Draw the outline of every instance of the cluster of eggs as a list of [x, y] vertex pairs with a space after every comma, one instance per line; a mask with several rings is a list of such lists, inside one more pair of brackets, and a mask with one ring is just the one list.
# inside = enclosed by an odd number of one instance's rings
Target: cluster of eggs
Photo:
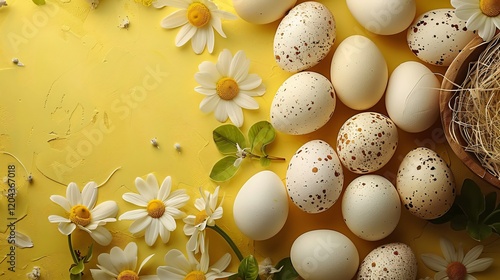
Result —
[[[337, 98], [349, 108], [361, 111], [347, 120], [338, 131], [336, 147], [322, 140], [312, 140], [302, 145], [289, 161], [285, 184], [272, 171], [263, 171], [256, 174], [245, 183], [235, 199], [233, 211], [235, 222], [242, 233], [254, 240], [270, 239], [280, 231], [288, 218], [288, 198], [302, 211], [313, 214], [328, 210], [340, 199], [343, 220], [354, 235], [368, 241], [377, 241], [389, 236], [398, 225], [403, 207], [412, 214], [423, 219], [434, 219], [443, 215], [450, 209], [455, 198], [455, 185], [452, 172], [437, 153], [427, 148], [417, 148], [409, 152], [399, 165], [395, 186], [383, 176], [371, 174], [386, 165], [392, 158], [398, 145], [398, 129], [411, 133], [421, 132], [431, 127], [438, 118], [439, 110], [438, 97], [439, 81], [425, 63], [447, 67], [456, 55], [475, 34], [465, 28], [465, 22], [457, 18], [451, 8], [430, 11], [415, 18], [416, 8], [415, 0], [346, 0], [348, 8], [358, 23], [370, 32], [381, 35], [391, 35], [407, 30], [407, 42], [410, 49], [423, 63], [412, 61], [405, 62], [396, 67], [390, 75], [384, 56], [373, 41], [363, 35], [353, 35], [343, 40], [336, 49], [331, 60], [330, 78], [308, 70], [322, 61], [331, 50], [336, 38], [336, 23], [332, 12], [323, 4], [312, 1], [296, 4], [296, 0], [271, 1], [261, 0], [250, 1], [234, 0], [234, 8], [241, 18], [253, 23], [264, 24], [281, 19], [274, 36], [274, 54], [277, 65], [292, 74], [276, 92], [270, 110], [271, 123], [280, 132], [292, 135], [308, 134], [322, 128], [333, 117]], [[360, 263], [356, 247], [348, 237], [336, 231], [322, 229], [307, 232], [298, 237], [292, 245], [290, 255], [293, 266], [303, 279], [350, 279], [357, 273], [357, 279], [373, 279], [383, 276], [392, 279], [416, 279], [416, 258], [408, 245], [400, 243], [386, 244], [375, 249]], [[384, 96], [388, 116], [368, 110], [380, 101]], [[360, 175], [344, 188], [344, 169]], [[316, 258], [319, 249], [324, 251], [324, 258]]]

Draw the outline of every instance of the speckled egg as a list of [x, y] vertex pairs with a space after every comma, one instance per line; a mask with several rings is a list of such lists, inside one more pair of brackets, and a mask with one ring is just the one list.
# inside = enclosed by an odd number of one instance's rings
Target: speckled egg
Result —
[[317, 64], [326, 57], [334, 43], [336, 35], [336, 25], [334, 17], [327, 7], [322, 4], [317, 2], [309, 1], [300, 4], [291, 9], [287, 15], [281, 21], [276, 31], [274, 39], [274, 53], [276, 62], [283, 70], [291, 72], [298, 72], [309, 68]]
[[289, 196], [293, 203], [303, 211], [309, 213], [317, 213], [325, 211], [331, 207], [338, 199], [341, 193], [343, 187], [344, 177], [342, 167], [337, 155], [334, 150], [327, 142], [320, 140], [313, 140], [306, 143], [298, 149], [290, 160], [286, 174], [286, 185]]
[[274, 97], [270, 110], [271, 123], [275, 129], [286, 134], [299, 135], [313, 132], [325, 125], [330, 119], [334, 112], [336, 104], [335, 91], [330, 81], [322, 75], [314, 72], [305, 71], [290, 76], [280, 87]]
[[417, 261], [415, 255], [410, 247], [403, 243], [391, 243], [389, 244], [383, 245], [371, 251], [364, 259], [360, 265], [357, 278], [359, 280], [386, 279], [409, 280], [415, 280], [417, 276]]
[[424, 147], [420, 147], [411, 151], [405, 156], [398, 169], [396, 186], [403, 204], [407, 210], [414, 215], [423, 219], [435, 219], [445, 214], [452, 207], [455, 197], [455, 183], [453, 175], [450, 169], [439, 155], [432, 150]]
[[342, 164], [352, 172], [359, 174], [364, 174], [376, 171], [383, 167], [392, 157], [398, 145], [398, 135], [397, 128], [393, 121], [384, 115], [374, 112], [364, 112], [355, 115], [350, 118], [343, 124], [338, 133], [337, 140], [337, 152]]
[[345, 222], [349, 229], [356, 235], [364, 240], [373, 241], [383, 239], [393, 232], [399, 222], [401, 211], [401, 204], [398, 192], [391, 182], [382, 176], [369, 174], [371, 175], [363, 175], [355, 179], [347, 186], [342, 198], [342, 215]]
[[435, 65], [442, 66], [449, 66], [454, 59], [465, 46], [470, 41], [475, 37], [475, 32], [471, 31], [466, 28], [466, 21], [459, 19], [455, 14], [455, 10], [451, 9], [438, 9], [429, 11], [416, 18], [412, 25], [408, 28], [407, 41], [410, 48], [417, 57], [425, 62]]

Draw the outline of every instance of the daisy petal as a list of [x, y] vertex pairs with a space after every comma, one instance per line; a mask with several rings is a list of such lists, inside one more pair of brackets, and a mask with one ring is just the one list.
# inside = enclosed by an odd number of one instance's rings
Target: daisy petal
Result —
[[135, 180], [135, 184], [137, 189], [139, 193], [143, 196], [144, 200], [148, 201], [155, 199], [158, 189], [157, 184], [154, 186], [149, 185], [146, 181], [139, 177], [138, 176]]
[[181, 0], [164, 0], [164, 3], [168, 6], [174, 7], [182, 9], [187, 9], [191, 1]]
[[254, 89], [258, 87], [262, 83], [262, 79], [256, 74], [249, 74], [245, 79], [240, 82], [238, 82], [238, 87], [239, 85], [240, 90], [245, 90], [249, 91]]
[[213, 73], [203, 72], [197, 72], [194, 76], [195, 80], [203, 87], [209, 89], [216, 89], [216, 84], [218, 80], [214, 74]]
[[479, 30], [479, 36], [486, 42], [487, 42], [491, 41], [494, 36], [496, 32], [496, 27], [493, 22], [494, 21], [490, 21], [486, 20], [483, 24], [482, 28], [480, 29]]
[[99, 244], [103, 246], [106, 246], [110, 244], [112, 240], [112, 236], [110, 232], [104, 227], [100, 226], [102, 227], [98, 227], [94, 230], [90, 232], [90, 236]]
[[476, 260], [475, 260], [470, 263], [466, 265], [467, 271], [469, 273], [479, 272], [483, 271], [487, 269], [492, 265], [493, 261], [493, 259], [491, 258], [481, 258]]
[[259, 104], [251, 97], [247, 95], [242, 94], [238, 94], [233, 100], [237, 105], [245, 109], [247, 109], [254, 110], [259, 108]]
[[15, 232], [15, 246], [19, 247], [20, 248], [29, 248], [33, 247], [33, 243], [30, 237], [20, 232], [16, 231]]
[[217, 93], [215, 89], [209, 89], [199, 86], [197, 87], [195, 87], [194, 90], [199, 93], [207, 96], [212, 96], [216, 94]]
[[180, 219], [184, 217], [185, 215], [185, 213], [178, 209], [173, 207], [166, 207], [166, 213], [172, 217], [172, 218], [176, 219]]
[[476, 245], [478, 246], [473, 247], [465, 256], [462, 262], [465, 266], [466, 266], [474, 261], [478, 259], [482, 252], [484, 248], [484, 246], [480, 245]]
[[98, 256], [98, 260], [97, 258], [99, 264], [97, 266], [102, 270], [115, 277], [117, 277], [120, 272], [115, 265], [113, 260], [111, 258], [110, 254], [106, 253], [103, 253]]
[[182, 207], [188, 202], [190, 198], [186, 193], [184, 189], [180, 189], [171, 193], [171, 195], [167, 200], [166, 202], [168, 206], [178, 208]]
[[485, 18], [483, 14], [479, 11], [477, 11], [477, 12], [470, 16], [467, 21], [466, 26], [469, 30], [477, 30], [481, 29], [484, 24]]
[[69, 202], [71, 206], [82, 204], [82, 199], [81, 194], [76, 183], [71, 182], [68, 186], [66, 192], [66, 197]]
[[183, 26], [177, 35], [175, 39], [175, 45], [178, 47], [182, 46], [188, 42], [195, 34], [197, 32], [197, 28], [189, 24], [187, 24]]
[[449, 280], [448, 276], [447, 275], [446, 271], [439, 271], [435, 274], [434, 279], [437, 280]]
[[[152, 254], [150, 255], [144, 259], [140, 265], [138, 270], [137, 273], [137, 274], [141, 274], [140, 273], [143, 267], [154, 255], [155, 254]], [[148, 276], [141, 276], [140, 279], [147, 279], [146, 277]]]
[[71, 208], [70, 202], [64, 197], [59, 195], [51, 195], [50, 198], [50, 200], [59, 205], [67, 212], [70, 212]]
[[456, 9], [455, 12], [456, 16], [460, 19], [465, 20], [469, 20], [469, 18], [473, 15], [478, 12], [478, 8], [473, 6], [474, 7], [461, 7]]
[[[216, 95], [211, 95], [213, 96], [208, 96], [204, 98], [201, 102], [199, 106], [200, 110], [204, 113], [209, 113], [215, 110], [218, 106], [219, 102], [221, 99]], [[227, 115], [226, 118], [227, 120]]]
[[446, 270], [446, 268], [448, 264], [448, 262], [444, 259], [443, 258], [433, 254], [422, 254], [421, 257], [422, 260], [427, 267], [435, 271], [439, 271]]
[[143, 207], [147, 207], [149, 201], [147, 200], [141, 195], [134, 193], [126, 193], [122, 195], [122, 198], [126, 201], [135, 205]]
[[227, 111], [229, 117], [235, 126], [240, 127], [242, 126], [244, 120], [243, 115], [242, 109], [239, 106], [232, 102], [224, 102], [226, 107], [226, 111]]
[[163, 201], [170, 195], [171, 189], [171, 177], [169, 176], [167, 176], [163, 181], [157, 195], [157, 199]]
[[442, 238], [440, 240], [440, 246], [444, 257], [448, 263], [452, 262], [457, 261], [457, 256], [454, 245], [448, 239]]
[[467, 274], [465, 278], [465, 280], [477, 280], [477, 278], [472, 275], [468, 274]]
[[144, 209], [138, 209], [134, 210], [128, 211], [119, 216], [118, 220], [134, 220], [134, 221], [145, 217], [148, 215], [147, 211]]
[[98, 269], [90, 269], [91, 274], [93, 279], [96, 280], [115, 280], [118, 275], [113, 276], [113, 275], [108, 274], [108, 272], [104, 270]]
[[151, 223], [150, 223], [149, 227], [146, 228], [145, 237], [146, 244], [149, 246], [152, 246], [155, 242], [157, 238], [159, 233], [159, 228], [158, 230], [159, 224], [157, 223], [159, 223], [158, 219], [151, 219]]
[[169, 241], [170, 237], [170, 231], [166, 230], [166, 228], [162, 226], [159, 226], [159, 234], [161, 239], [163, 243], [167, 243]]
[[187, 273], [191, 272], [192, 268], [191, 269], [191, 265], [186, 258], [182, 253], [182, 252], [176, 249], [175, 249], [168, 251], [164, 257], [165, 263], [169, 264], [169, 266], [179, 269]]
[[106, 218], [115, 217], [118, 211], [118, 206], [116, 202], [114, 201], [105, 201], [96, 206], [91, 212], [92, 214], [92, 220], [101, 220]]
[[231, 63], [232, 59], [232, 55], [231, 53], [228, 49], [224, 49], [219, 55], [218, 60], [216, 64], [216, 67], [221, 76], [227, 77], [229, 74], [229, 67]]
[[126, 267], [130, 270], [135, 271], [135, 270], [137, 263], [137, 250], [138, 252], [137, 244], [134, 242], [129, 242], [123, 251], [124, 257], [125, 255], [125, 260], [127, 264]]
[[85, 186], [82, 191], [82, 204], [90, 209], [93, 208], [96, 202], [97, 198], [98, 191], [97, 190], [97, 184], [94, 182], [90, 182], [85, 185]]
[[248, 74], [249, 69], [250, 65], [250, 60], [246, 58], [244, 51], [241, 51], [241, 50], [236, 53], [231, 62], [229, 70], [229, 76], [236, 80], [236, 81], [239, 85], [239, 82], [245, 80]]
[[49, 221], [49, 222], [54, 223], [68, 223], [72, 222], [68, 219], [57, 215], [51, 215], [48, 217]]
[[192, 38], [191, 43], [193, 49], [196, 54], [201, 54], [203, 51], [206, 45], [207, 38], [206, 37], [206, 30], [204, 27], [203, 29], [199, 29], [194, 35]]
[[174, 231], [176, 228], [176, 223], [174, 219], [171, 216], [167, 215], [163, 215], [163, 216], [159, 218], [160, 222], [161, 222], [161, 226], [159, 227], [163, 227], [165, 228], [169, 231]]
[[220, 122], [224, 122], [227, 120], [228, 116], [226, 105], [222, 102], [224, 100], [220, 100], [219, 103], [215, 109], [215, 110], [214, 114], [216, 119]]
[[156, 9], [162, 8], [166, 6], [167, 6], [167, 1], [165, 0], [155, 0], [157, 1], [153, 1], [152, 5], [154, 6], [152, 7], [158, 8]]
[[135, 234], [142, 231], [151, 224], [151, 223], [153, 219], [149, 216], [145, 216], [147, 217], [141, 218], [136, 220], [130, 225], [129, 230], [131, 233]]
[[66, 223], [60, 222], [58, 226], [59, 231], [64, 235], [68, 235], [72, 233], [76, 227], [77, 226], [73, 223]]
[[257, 96], [262, 96], [266, 92], [266, 88], [262, 83], [260, 86], [255, 89], [251, 90], [252, 91], [240, 90], [240, 93], [243, 94], [254, 97]]
[[163, 19], [160, 24], [162, 28], [169, 29], [176, 28], [183, 25], [188, 23], [188, 20], [186, 16], [186, 11], [184, 10], [177, 10]]
[[221, 257], [218, 261], [211, 266], [211, 268], [218, 271], [218, 272], [222, 272], [223, 271], [227, 268], [231, 261], [231, 255], [227, 253]]
[[206, 33], [206, 38], [207, 36], [206, 43], [207, 41], [207, 46], [209, 53], [211, 53], [213, 52], [215, 43], [214, 32], [212, 28], [209, 28]]

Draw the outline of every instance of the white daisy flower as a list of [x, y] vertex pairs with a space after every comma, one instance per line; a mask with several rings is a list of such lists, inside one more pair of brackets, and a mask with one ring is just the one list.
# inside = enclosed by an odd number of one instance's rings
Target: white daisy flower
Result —
[[427, 267], [437, 272], [434, 277], [434, 279], [445, 280], [452, 280], [456, 279], [473, 280], [477, 279], [470, 273], [483, 271], [490, 267], [493, 262], [493, 258], [479, 258], [483, 250], [483, 245], [478, 245], [473, 248], [464, 256], [464, 252], [460, 243], [457, 251], [452, 243], [448, 240], [444, 238], [440, 238], [440, 246], [444, 256], [444, 258], [433, 254], [422, 254], [421, 256], [422, 260]]
[[224, 49], [220, 54], [216, 64], [206, 61], [202, 62], [199, 66], [199, 71], [195, 75], [195, 79], [200, 85], [194, 90], [206, 96], [200, 104], [200, 108], [205, 114], [214, 111], [216, 119], [221, 122], [225, 122], [228, 116], [236, 127], [241, 127], [243, 123], [243, 115], [242, 108], [253, 110], [258, 109], [260, 105], [251, 97], [262, 96], [265, 92], [265, 88], [262, 84], [262, 80], [257, 74], [248, 74], [250, 62], [246, 57], [244, 51], [238, 51], [233, 58], [230, 50]]
[[183, 46], [191, 39], [192, 48], [196, 54], [201, 54], [207, 45], [209, 53], [212, 53], [214, 48], [214, 28], [223, 38], [227, 38], [222, 28], [221, 20], [224, 19], [232, 20], [237, 18], [235, 15], [221, 10], [210, 0], [162, 0], [158, 6], [162, 5], [176, 7], [181, 9], [165, 17], [161, 22], [161, 26], [167, 29], [171, 29], [183, 26], [176, 37], [175, 42], [177, 47]]
[[176, 223], [175, 219], [180, 219], [184, 217], [185, 213], [178, 209], [185, 205], [190, 198], [183, 189], [171, 192], [171, 177], [167, 176], [159, 187], [156, 177], [152, 174], [148, 174], [146, 180], [138, 177], [135, 181], [135, 185], [140, 194], [132, 193], [126, 193], [121, 197], [126, 201], [146, 209], [140, 209], [132, 210], [122, 214], [118, 220], [134, 220], [129, 229], [131, 233], [136, 234], [143, 232], [145, 229], [145, 240], [148, 245], [153, 246], [159, 234], [164, 244], [170, 240], [170, 233], [176, 229]]
[[167, 265], [158, 267], [157, 272], [160, 279], [171, 280], [196, 280], [200, 279], [207, 280], [212, 280], [222, 278], [226, 278], [236, 273], [224, 272], [230, 263], [231, 259], [231, 255], [228, 253], [224, 254], [218, 261], [211, 266], [209, 266], [209, 262], [208, 243], [206, 243], [205, 248], [202, 252], [200, 262], [196, 259], [193, 252], [187, 249], [188, 258], [186, 258], [182, 252], [176, 249], [170, 250], [165, 256], [165, 261]]
[[58, 230], [65, 235], [70, 235], [77, 227], [89, 233], [92, 238], [99, 244], [105, 246], [109, 244], [112, 239], [112, 234], [103, 226], [107, 223], [116, 221], [115, 217], [118, 211], [118, 204], [114, 201], [107, 201], [95, 206], [98, 193], [97, 185], [94, 181], [86, 184], [81, 194], [77, 185], [72, 182], [67, 186], [66, 197], [55, 195], [50, 196], [51, 200], [66, 210], [69, 214], [69, 218], [51, 214], [48, 218], [51, 223], [59, 223]]
[[138, 248], [135, 242], [129, 242], [126, 246], [124, 250], [116, 246], [111, 249], [109, 254], [107, 253], [103, 253], [98, 256], [98, 262], [97, 267], [100, 269], [90, 269], [93, 280], [108, 280], [112, 279], [123, 280], [159, 280], [158, 276], [154, 275], [139, 275], [143, 266], [155, 255], [153, 254], [144, 259], [137, 270], [136, 269], [138, 259], [137, 254]]
[[458, 18], [465, 20], [467, 20], [466, 27], [470, 30], [477, 30], [480, 37], [487, 42], [491, 41], [500, 25], [500, 1], [496, 0], [451, 0], [452, 6], [456, 8], [455, 13]]
[[205, 247], [205, 232], [206, 226], [215, 226], [216, 220], [221, 218], [223, 214], [223, 210], [222, 206], [223, 198], [218, 207], [217, 204], [219, 189], [219, 185], [215, 190], [213, 194], [207, 191], [203, 191], [200, 187], [201, 198], [197, 198], [195, 201], [195, 207], [199, 212], [195, 215], [189, 215], [182, 220], [185, 222], [184, 228], [184, 232], [187, 236], [191, 236], [187, 244], [187, 250], [192, 251], [199, 252], [199, 250], [203, 251]]

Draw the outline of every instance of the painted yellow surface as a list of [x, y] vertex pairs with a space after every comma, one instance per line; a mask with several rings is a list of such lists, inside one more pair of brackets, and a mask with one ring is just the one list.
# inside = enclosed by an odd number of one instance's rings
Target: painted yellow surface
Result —
[[[48, 198], [53, 194], [64, 195], [67, 183], [76, 182], [81, 189], [89, 181], [104, 182], [114, 169], [120, 168], [99, 190], [98, 203], [110, 199], [118, 202], [120, 209], [118, 215], [136, 208], [121, 198], [124, 192], [136, 192], [134, 179], [153, 172], [159, 180], [171, 175], [174, 188], [185, 188], [192, 198], [184, 210], [192, 213], [199, 186], [212, 191], [217, 186], [208, 176], [212, 165], [221, 157], [211, 139], [213, 129], [220, 125], [211, 114], [204, 114], [197, 108], [203, 97], [192, 89], [197, 85], [194, 76], [200, 63], [206, 60], [215, 62], [220, 51], [226, 48], [233, 52], [243, 49], [251, 60], [250, 72], [260, 75], [267, 88], [266, 95], [256, 98], [261, 108], [256, 111], [244, 111], [245, 121], [241, 129], [245, 133], [254, 122], [269, 119], [270, 104], [277, 89], [290, 74], [282, 70], [275, 64], [272, 47], [277, 22], [261, 26], [248, 23], [240, 19], [222, 22], [228, 39], [216, 35], [214, 54], [195, 55], [189, 44], [176, 48], [173, 41], [178, 30], [165, 30], [160, 27], [160, 20], [177, 9], [168, 7], [159, 10], [136, 3], [132, 0], [103, 0], [97, 9], [91, 10], [85, 0], [48, 0], [45, 6], [37, 6], [27, 0], [9, 0], [7, 7], [0, 8], [0, 150], [16, 156], [24, 165], [8, 154], [0, 154], [0, 177], [9, 176], [9, 166], [14, 166], [17, 193], [14, 214], [9, 216], [8, 199], [3, 195], [0, 200], [0, 279], [21, 279], [37, 265], [42, 269], [42, 279], [66, 279], [71, 262], [66, 239], [47, 218], [51, 214], [64, 215], [63, 210]], [[234, 179], [220, 184], [224, 196], [224, 215], [218, 224], [233, 238], [245, 255], [253, 254], [260, 260], [268, 256], [275, 262], [289, 255], [291, 245], [296, 237], [309, 230], [327, 228], [337, 230], [348, 236], [357, 246], [361, 259], [377, 246], [397, 241], [409, 244], [417, 255], [429, 252], [440, 254], [438, 238], [445, 235], [457, 244], [461, 241], [467, 251], [476, 244], [463, 232], [453, 232], [448, 225], [437, 226], [418, 219], [403, 210], [400, 224], [390, 236], [378, 242], [363, 241], [352, 234], [342, 220], [339, 202], [326, 212], [314, 215], [303, 213], [291, 203], [289, 217], [282, 231], [270, 240], [254, 242], [243, 236], [237, 229], [232, 217], [232, 203], [240, 187], [254, 174], [264, 169], [256, 162], [246, 161]], [[426, 146], [435, 150], [450, 164], [459, 187], [465, 178], [472, 178], [481, 184], [484, 191], [498, 191], [474, 176], [455, 156], [447, 144], [439, 122], [423, 133], [411, 134], [400, 131], [400, 145], [390, 163], [377, 173], [393, 181], [401, 158], [411, 149], [418, 146]], [[405, 33], [389, 36], [378, 36], [365, 31], [350, 14], [344, 1], [320, 1], [330, 8], [337, 22], [337, 37], [334, 48], [346, 37], [356, 34], [365, 35], [374, 41], [382, 51], [391, 71], [402, 62], [416, 59], [407, 46]], [[134, 238], [128, 231], [129, 221], [120, 221], [106, 225], [115, 237], [108, 247], [95, 246], [95, 256], [117, 246], [124, 247], [130, 240], [139, 244], [139, 261], [154, 252], [154, 257], [143, 270], [147, 273], [155, 273], [157, 267], [164, 264], [164, 253], [173, 248], [184, 250], [187, 238], [182, 231], [183, 222], [179, 221], [169, 243], [163, 245], [159, 239], [152, 248], [146, 245], [143, 238]], [[291, 136], [279, 133], [267, 152], [290, 159], [299, 146], [310, 140], [322, 139], [335, 146], [337, 131], [345, 120], [356, 113], [338, 101], [336, 111], [328, 124], [316, 132], [302, 136]], [[496, 279], [500, 273], [500, 245], [496, 237], [483, 242], [485, 246], [483, 256], [496, 258], [493, 265], [487, 272], [475, 274], [478, 279]], [[33, 239], [34, 248], [11, 250], [7, 240], [12, 227]], [[231, 249], [219, 236], [212, 232], [209, 236], [212, 261]], [[417, 1], [417, 14], [436, 8], [451, 7], [448, 0]], [[333, 49], [327, 58], [311, 69], [328, 77]], [[277, 173], [284, 181], [288, 163], [273, 162], [268, 169]], [[75, 246], [85, 251], [91, 240], [86, 234], [75, 234]], [[235, 13], [230, 0], [215, 0], [220, 8]], [[435, 275], [419, 261], [419, 277]], [[86, 267], [84, 279], [91, 279], [89, 268], [96, 268], [97, 256]], [[117, 27], [126, 16], [130, 21], [129, 29]], [[382, 101], [370, 110], [386, 113]], [[356, 176], [346, 171], [345, 187]], [[236, 271], [238, 263], [234, 255], [229, 270]], [[0, 190], [6, 195], [9, 186], [1, 180]], [[26, 66], [20, 68], [11, 62], [16, 57]], [[446, 69], [442, 67], [430, 67], [434, 72], [443, 74]], [[150, 141], [155, 136], [160, 148], [153, 147]], [[174, 143], [181, 144], [181, 153], [173, 148]], [[27, 183], [28, 172], [33, 175], [33, 183]], [[10, 263], [13, 251], [15, 263]], [[8, 269], [15, 266], [15, 273]]]

